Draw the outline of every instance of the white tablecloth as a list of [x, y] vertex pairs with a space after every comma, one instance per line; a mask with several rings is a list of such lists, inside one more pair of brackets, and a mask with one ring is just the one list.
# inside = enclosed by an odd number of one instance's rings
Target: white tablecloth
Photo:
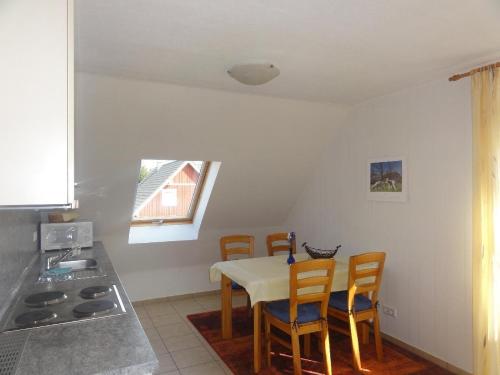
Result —
[[[210, 271], [210, 282], [221, 282], [221, 273], [225, 275], [246, 289], [250, 297], [252, 307], [256, 302], [267, 301], [274, 301], [289, 298], [289, 266], [286, 261], [289, 255], [280, 255], [276, 256], [270, 256], [218, 262], [211, 266]], [[332, 287], [332, 291], [347, 290], [348, 274], [349, 257], [335, 256], [336, 264]], [[294, 255], [297, 262], [298, 261], [310, 259], [307, 253], [299, 253]]]

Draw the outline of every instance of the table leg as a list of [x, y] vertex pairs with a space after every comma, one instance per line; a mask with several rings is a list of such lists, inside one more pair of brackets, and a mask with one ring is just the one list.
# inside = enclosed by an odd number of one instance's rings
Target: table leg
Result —
[[365, 322], [358, 322], [356, 325], [358, 334], [358, 338], [360, 338], [360, 342], [364, 345], [367, 345], [369, 342], [369, 328]]
[[232, 339], [232, 311], [231, 280], [226, 276], [222, 273], [221, 284], [221, 316], [222, 338], [225, 339]]
[[362, 342], [364, 345], [368, 345], [369, 343], [369, 328], [370, 328], [366, 321], [361, 324], [362, 328]]
[[254, 373], [258, 373], [261, 368], [261, 351], [262, 347], [261, 342], [262, 344], [261, 325], [261, 319], [262, 311], [261, 302], [257, 302], [253, 307], [254, 325]]

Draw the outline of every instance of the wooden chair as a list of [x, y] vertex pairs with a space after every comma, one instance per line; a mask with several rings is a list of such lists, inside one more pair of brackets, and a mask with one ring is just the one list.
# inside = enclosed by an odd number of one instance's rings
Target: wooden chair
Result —
[[[336, 331], [351, 336], [351, 340], [353, 359], [353, 365], [358, 372], [362, 372], [359, 348], [357, 325], [363, 327], [363, 335], [366, 339], [366, 344], [368, 343], [369, 331], [369, 321], [373, 320], [373, 328], [375, 339], [377, 357], [378, 361], [383, 359], [383, 352], [378, 312], [378, 297], [386, 255], [384, 252], [372, 252], [350, 257], [348, 283], [348, 290], [331, 293], [328, 309], [328, 315], [332, 317], [349, 323], [349, 331], [330, 322], [330, 328]], [[370, 268], [369, 263], [374, 263], [374, 266]]]
[[[264, 310], [266, 360], [267, 366], [271, 366], [271, 339], [285, 346], [292, 349], [293, 354], [294, 374], [301, 374], [301, 359], [299, 338], [302, 334], [308, 339], [311, 333], [320, 332], [325, 371], [328, 375], [332, 373], [331, 364], [327, 316], [328, 301], [330, 296], [335, 265], [335, 261], [331, 259], [315, 259], [295, 263], [290, 266], [290, 299], [271, 302], [266, 303]], [[271, 325], [291, 336], [291, 344], [281, 338], [271, 334]], [[314, 289], [299, 293], [299, 289], [314, 287]], [[312, 274], [299, 276], [301, 274], [313, 271], [317, 271]]]
[[[250, 258], [253, 257], [254, 251], [254, 237], [250, 235], [232, 235], [228, 236], [220, 237], [220, 243], [221, 257], [223, 261], [227, 261], [234, 255], [246, 255]], [[231, 287], [232, 291], [231, 295], [247, 295], [247, 307], [249, 311], [249, 315], [251, 312], [250, 301], [245, 289], [234, 281], [231, 281]]]
[[[270, 256], [274, 256], [275, 252], [289, 251], [291, 246], [293, 255], [296, 253], [296, 240], [294, 239], [289, 243], [288, 237], [289, 233], [283, 232], [277, 233], [269, 234], [266, 239], [268, 254]], [[287, 242], [285, 243], [282, 242]]]

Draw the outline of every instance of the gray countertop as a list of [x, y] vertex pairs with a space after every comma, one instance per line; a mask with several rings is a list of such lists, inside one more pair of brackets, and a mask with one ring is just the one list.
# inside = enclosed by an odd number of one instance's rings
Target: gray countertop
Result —
[[[71, 374], [78, 375], [105, 374], [150, 374], [157, 366], [158, 362], [156, 357], [108, 256], [101, 243], [96, 242], [92, 249], [82, 250], [81, 257], [95, 258], [106, 275], [99, 279], [99, 283], [116, 284], [127, 312], [126, 314], [95, 319], [47, 326], [23, 331], [7, 332], [0, 334], [0, 340], [27, 335], [17, 367], [16, 375], [32, 374], [47, 375]], [[20, 288], [19, 295], [49, 290], [54, 287], [51, 283], [35, 284], [40, 268], [41, 257], [33, 266], [33, 271], [26, 278]], [[57, 282], [57, 290], [81, 289], [96, 284], [96, 278]]]

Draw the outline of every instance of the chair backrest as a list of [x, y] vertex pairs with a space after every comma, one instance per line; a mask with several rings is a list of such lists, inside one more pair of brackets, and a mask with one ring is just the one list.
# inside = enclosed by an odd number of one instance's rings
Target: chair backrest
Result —
[[288, 237], [289, 233], [285, 232], [280, 232], [282, 233], [277, 233], [269, 234], [266, 239], [268, 254], [270, 256], [274, 256], [275, 252], [288, 251], [292, 248], [292, 253], [295, 254], [296, 252], [296, 241], [294, 237], [289, 243]]
[[[326, 319], [329, 299], [331, 291], [334, 272], [336, 262], [332, 259], [313, 259], [294, 263], [290, 267], [290, 321], [294, 323], [297, 318], [297, 309], [298, 305], [306, 303], [320, 303], [320, 313], [322, 318]], [[302, 288], [307, 290], [299, 292]]]
[[220, 247], [222, 260], [225, 261], [229, 260], [229, 257], [236, 254], [244, 254], [249, 257], [253, 257], [254, 249], [254, 237], [250, 235], [232, 235], [230, 236], [225, 236], [220, 238]]
[[370, 298], [374, 308], [378, 301], [378, 296], [380, 288], [386, 255], [385, 252], [369, 252], [366, 253], [350, 257], [349, 267], [348, 288], [348, 308], [350, 312], [354, 304], [354, 299], [356, 294], [362, 294]]

